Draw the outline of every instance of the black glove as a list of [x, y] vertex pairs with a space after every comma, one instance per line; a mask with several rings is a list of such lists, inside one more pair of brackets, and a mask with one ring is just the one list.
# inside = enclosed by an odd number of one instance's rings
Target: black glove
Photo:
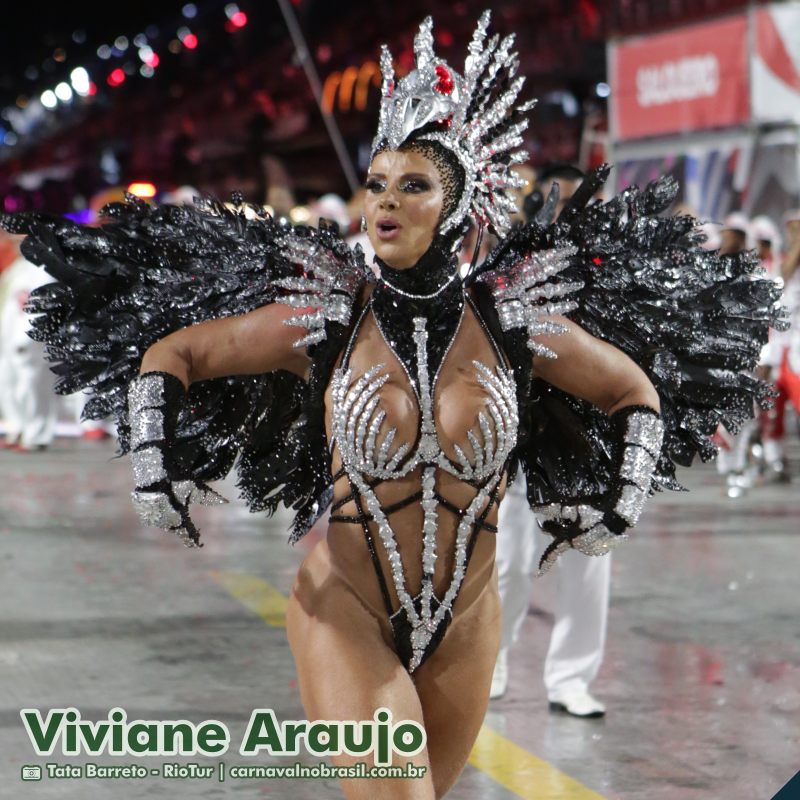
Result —
[[562, 552], [574, 548], [588, 555], [603, 555], [627, 537], [626, 530], [636, 524], [651, 490], [651, 478], [661, 451], [664, 426], [659, 414], [649, 406], [628, 406], [612, 415], [611, 420], [617, 434], [615, 476], [609, 490], [603, 495], [573, 499], [564, 503], [552, 503], [532, 508], [541, 519], [540, 528], [554, 536], [554, 540], [545, 551], [539, 565], [539, 574], [546, 572]]
[[148, 372], [131, 381], [128, 391], [128, 409], [131, 434], [130, 449], [136, 489], [131, 494], [134, 507], [144, 524], [174, 531], [188, 547], [200, 547], [199, 534], [188, 513], [188, 506], [191, 501], [206, 505], [216, 505], [227, 501], [207, 485], [180, 474], [170, 455], [170, 448], [174, 444], [177, 419], [186, 395], [183, 385], [175, 375], [163, 372]]

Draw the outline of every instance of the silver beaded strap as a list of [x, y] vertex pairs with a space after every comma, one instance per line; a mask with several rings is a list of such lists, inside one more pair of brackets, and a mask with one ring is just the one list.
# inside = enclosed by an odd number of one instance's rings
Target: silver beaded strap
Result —
[[624, 434], [624, 447], [619, 476], [623, 484], [618, 498], [613, 510], [631, 526], [636, 525], [650, 491], [651, 480], [662, 446], [664, 430], [664, 423], [654, 411], [637, 410], [630, 413], [627, 418]]
[[380, 281], [390, 290], [402, 296], [412, 299], [431, 299], [442, 293], [460, 274], [456, 271], [439, 287], [431, 293], [425, 294], [417, 294], [405, 291], [395, 286], [382, 276], [380, 276]]
[[130, 432], [131, 462], [137, 490], [168, 479], [163, 460], [163, 451], [165, 443], [165, 376], [160, 373], [147, 373], [131, 382], [128, 394]]

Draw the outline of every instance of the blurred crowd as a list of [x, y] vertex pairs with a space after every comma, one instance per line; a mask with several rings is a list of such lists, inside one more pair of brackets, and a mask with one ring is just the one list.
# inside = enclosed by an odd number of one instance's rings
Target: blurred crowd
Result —
[[[763, 411], [737, 431], [718, 430], [716, 437], [720, 450], [717, 462], [718, 471], [724, 476], [726, 495], [732, 499], [740, 497], [755, 486], [767, 482], [789, 483], [791, 478], [786, 452], [787, 436], [799, 432], [797, 421], [800, 417], [800, 209], [792, 209], [784, 213], [781, 227], [768, 217], [758, 216], [751, 219], [739, 211], [729, 214], [717, 230], [710, 230], [709, 246], [718, 246], [721, 253], [736, 253], [755, 249], [765, 274], [782, 287], [782, 301], [789, 315], [790, 327], [784, 332], [771, 331], [770, 339], [762, 351], [757, 376], [774, 383], [776, 396], [773, 408]], [[792, 416], [794, 421], [787, 426], [787, 416]]]

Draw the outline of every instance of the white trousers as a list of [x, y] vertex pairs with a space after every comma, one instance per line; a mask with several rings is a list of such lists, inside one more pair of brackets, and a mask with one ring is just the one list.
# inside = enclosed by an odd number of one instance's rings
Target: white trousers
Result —
[[733, 472], [740, 473], [744, 472], [747, 466], [747, 460], [751, 437], [757, 428], [759, 422], [751, 419], [744, 423], [737, 434], [728, 434], [728, 448], [720, 447], [717, 459], [717, 472], [723, 475]]
[[[554, 611], [555, 621], [545, 662], [544, 681], [548, 696], [552, 700], [576, 690], [586, 690], [597, 674], [603, 659], [606, 633], [610, 586], [611, 556], [588, 556], [571, 549], [560, 556], [550, 573], [540, 580], [548, 580], [550, 575], [556, 575], [558, 582], [556, 603]], [[500, 505], [497, 540], [497, 562], [503, 625], [501, 648], [510, 648], [517, 638], [529, 605], [531, 578], [537, 571], [539, 559], [552, 538], [540, 530], [524, 494], [524, 478], [519, 476]]]
[[7, 441], [30, 447], [50, 444], [55, 436], [56, 408], [54, 389], [54, 378], [44, 357], [44, 346], [32, 340], [18, 347], [7, 347], [0, 358], [0, 414], [5, 424]]

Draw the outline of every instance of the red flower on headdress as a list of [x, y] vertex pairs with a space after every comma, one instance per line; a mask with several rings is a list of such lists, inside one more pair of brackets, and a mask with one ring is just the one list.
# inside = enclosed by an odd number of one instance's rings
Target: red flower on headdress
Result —
[[449, 70], [442, 64], [438, 64], [435, 68], [435, 73], [439, 81], [434, 85], [434, 90], [444, 95], [450, 95], [452, 92], [455, 86], [453, 77]]

